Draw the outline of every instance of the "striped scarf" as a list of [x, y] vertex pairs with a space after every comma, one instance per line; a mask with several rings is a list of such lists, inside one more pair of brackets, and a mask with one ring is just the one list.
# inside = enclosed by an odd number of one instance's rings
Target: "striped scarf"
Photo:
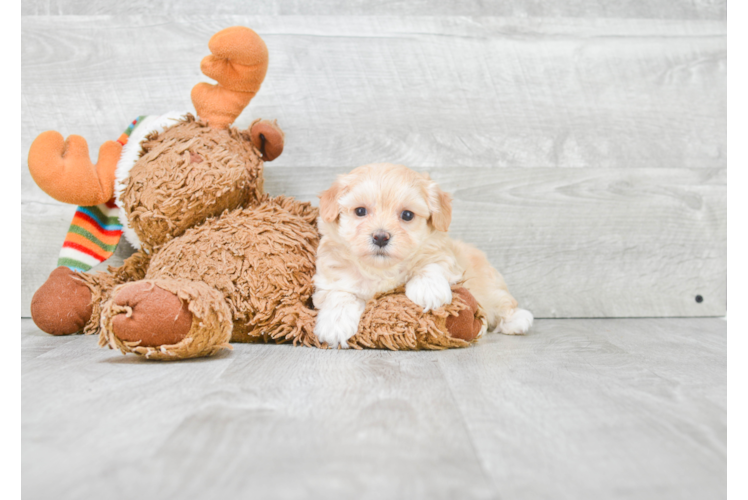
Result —
[[[65, 266], [75, 271], [86, 271], [107, 259], [113, 254], [120, 240], [123, 230], [119, 218], [119, 208], [113, 198], [107, 202], [96, 206], [78, 207], [67, 234], [58, 259], [58, 266]], [[123, 147], [127, 142], [132, 132], [146, 116], [140, 116], [134, 120], [117, 140]]]

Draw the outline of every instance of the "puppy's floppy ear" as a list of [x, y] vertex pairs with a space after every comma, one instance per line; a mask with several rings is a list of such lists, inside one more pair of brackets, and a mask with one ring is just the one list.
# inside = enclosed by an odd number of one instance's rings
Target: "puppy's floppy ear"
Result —
[[319, 207], [320, 211], [320, 215], [324, 221], [329, 223], [337, 220], [339, 216], [340, 208], [338, 201], [341, 193], [341, 185], [337, 180], [330, 188], [320, 194], [320, 202]]
[[452, 197], [450, 193], [445, 192], [434, 182], [429, 182], [427, 189], [427, 202], [431, 213], [429, 221], [436, 230], [446, 232], [448, 231], [451, 222], [452, 214]]

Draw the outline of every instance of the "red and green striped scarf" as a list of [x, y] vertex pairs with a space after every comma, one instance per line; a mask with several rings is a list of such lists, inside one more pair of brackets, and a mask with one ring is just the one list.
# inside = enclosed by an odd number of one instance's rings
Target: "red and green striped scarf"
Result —
[[[67, 234], [58, 259], [58, 266], [64, 266], [76, 271], [86, 271], [107, 259], [113, 254], [121, 238], [123, 230], [119, 218], [119, 208], [113, 198], [106, 203], [94, 206], [78, 207]], [[146, 116], [140, 116], [130, 124], [117, 141], [124, 146], [127, 142], [132, 132]]]

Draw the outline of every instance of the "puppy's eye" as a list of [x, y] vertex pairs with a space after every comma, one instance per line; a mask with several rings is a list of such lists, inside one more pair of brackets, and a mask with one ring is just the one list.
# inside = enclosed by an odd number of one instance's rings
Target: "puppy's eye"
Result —
[[411, 211], [405, 210], [401, 213], [401, 218], [405, 221], [410, 221], [414, 218], [414, 214]]
[[359, 207], [355, 209], [355, 214], [359, 217], [364, 217], [367, 213], [367, 212], [366, 208], [362, 207]]

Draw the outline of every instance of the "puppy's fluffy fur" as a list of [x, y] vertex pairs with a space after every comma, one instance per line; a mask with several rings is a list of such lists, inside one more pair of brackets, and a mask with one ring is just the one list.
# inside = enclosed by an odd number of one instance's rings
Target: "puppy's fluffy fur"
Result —
[[319, 340], [333, 346], [347, 347], [347, 340], [355, 334], [366, 302], [378, 293], [388, 291], [405, 283], [407, 297], [427, 311], [438, 308], [452, 300], [450, 284], [462, 280], [486, 312], [489, 329], [507, 334], [523, 334], [530, 328], [533, 318], [530, 312], [517, 308], [517, 302], [509, 293], [503, 278], [489, 263], [484, 253], [471, 245], [449, 238], [447, 233], [451, 220], [451, 195], [443, 191], [425, 173], [419, 174], [403, 166], [388, 164], [372, 164], [357, 168], [348, 174], [340, 176], [332, 186], [320, 195], [320, 216], [318, 224], [322, 237], [318, 248], [316, 264], [314, 304], [319, 310], [315, 331]]

